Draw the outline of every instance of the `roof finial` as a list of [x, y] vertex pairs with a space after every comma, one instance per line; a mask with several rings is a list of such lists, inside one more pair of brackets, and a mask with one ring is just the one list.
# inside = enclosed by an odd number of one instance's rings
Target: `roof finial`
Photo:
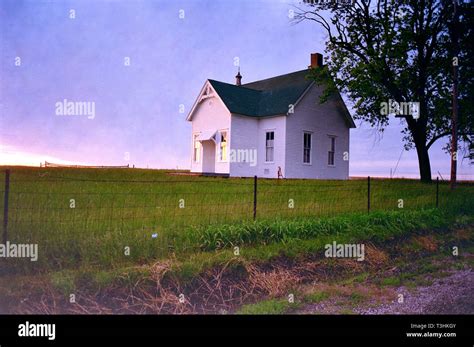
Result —
[[234, 77], [236, 77], [236, 85], [239, 86], [241, 85], [242, 74], [241, 76], [240, 71], [240, 64], [238, 67], [238, 74]]

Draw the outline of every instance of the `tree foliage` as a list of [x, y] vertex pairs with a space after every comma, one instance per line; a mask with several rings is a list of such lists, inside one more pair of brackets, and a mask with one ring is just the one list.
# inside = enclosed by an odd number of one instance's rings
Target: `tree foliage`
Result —
[[[314, 72], [314, 77], [318, 83], [323, 83], [330, 76], [334, 83], [326, 83], [327, 87], [322, 102], [337, 89], [346, 95], [353, 104], [355, 119], [362, 120], [381, 131], [389, 124], [390, 115], [381, 113], [381, 105], [392, 100], [399, 102], [420, 102], [420, 117], [404, 116], [403, 140], [406, 149], [415, 148], [418, 155], [421, 180], [431, 181], [431, 171], [428, 150], [437, 141], [451, 133], [452, 90], [452, 77], [453, 63], [458, 63], [459, 79], [459, 118], [458, 125], [460, 140], [466, 150], [472, 141], [474, 122], [473, 112], [474, 88], [474, 39], [472, 33], [474, 27], [472, 9], [468, 3], [458, 5], [459, 23], [457, 28], [453, 26], [453, 1], [419, 0], [373, 0], [340, 1], [310, 1], [305, 8], [301, 7], [295, 21], [311, 20], [317, 23], [327, 32], [326, 52], [329, 56], [328, 63], [325, 67]], [[452, 40], [454, 29], [459, 34], [459, 50], [456, 60], [453, 54], [453, 44]], [[449, 142], [444, 148], [449, 151]]]

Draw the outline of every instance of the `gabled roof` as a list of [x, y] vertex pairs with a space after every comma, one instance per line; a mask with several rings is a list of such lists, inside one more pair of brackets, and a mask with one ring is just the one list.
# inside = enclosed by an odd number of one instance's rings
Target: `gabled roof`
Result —
[[[314, 81], [307, 77], [311, 70], [303, 70], [271, 78], [244, 84], [239, 86], [210, 79], [208, 80], [212, 87], [230, 112], [236, 114], [253, 117], [264, 117], [280, 115], [287, 115], [290, 105], [296, 105]], [[339, 95], [338, 102], [342, 103], [340, 110], [344, 113], [350, 127], [356, 127], [343, 101]], [[194, 106], [188, 117], [188, 121], [194, 109]]]
[[295, 104], [303, 93], [313, 82], [305, 77], [310, 72], [306, 69], [300, 71], [238, 86], [213, 80], [209, 81], [230, 112], [247, 116], [258, 117], [287, 114], [290, 105]]
[[249, 116], [259, 116], [259, 105], [261, 97], [261, 92], [251, 89], [222, 82], [209, 79], [209, 82], [226, 106], [229, 112]]
[[308, 69], [298, 71], [266, 79], [243, 84], [243, 86], [249, 88], [257, 90], [269, 90], [281, 88], [286, 88], [290, 87], [304, 89], [310, 85], [312, 81], [308, 76], [310, 75], [310, 70]]

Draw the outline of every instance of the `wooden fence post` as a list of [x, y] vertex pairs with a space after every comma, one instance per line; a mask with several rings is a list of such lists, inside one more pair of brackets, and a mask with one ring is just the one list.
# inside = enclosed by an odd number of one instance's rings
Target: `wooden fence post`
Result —
[[10, 179], [10, 171], [8, 168], [5, 172], [5, 181], [4, 202], [4, 206], [3, 227], [3, 243], [6, 244], [8, 235], [8, 207], [9, 199]]
[[370, 181], [371, 183], [370, 176], [368, 176], [367, 181], [367, 209], [368, 213], [370, 213], [371, 203], [371, 186]]
[[436, 208], [440, 207], [439, 206], [439, 177], [437, 177], [436, 184]]
[[256, 220], [257, 208], [257, 177], [255, 174], [254, 178], [254, 182], [253, 197], [253, 219]]

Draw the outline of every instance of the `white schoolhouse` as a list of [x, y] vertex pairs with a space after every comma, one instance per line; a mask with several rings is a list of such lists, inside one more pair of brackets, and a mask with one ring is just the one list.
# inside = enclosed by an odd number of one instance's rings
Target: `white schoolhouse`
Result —
[[209, 79], [205, 83], [187, 118], [192, 124], [191, 155], [191, 172], [215, 175], [219, 174], [234, 177], [248, 177], [256, 175], [263, 178], [296, 178], [319, 179], [347, 179], [349, 172], [349, 131], [356, 126], [340, 95], [333, 96], [322, 105], [319, 100], [324, 88], [308, 78], [310, 68], [321, 68], [323, 59], [321, 54], [311, 54], [311, 64], [307, 69], [246, 84], [241, 83], [242, 76], [238, 72], [235, 85]]

